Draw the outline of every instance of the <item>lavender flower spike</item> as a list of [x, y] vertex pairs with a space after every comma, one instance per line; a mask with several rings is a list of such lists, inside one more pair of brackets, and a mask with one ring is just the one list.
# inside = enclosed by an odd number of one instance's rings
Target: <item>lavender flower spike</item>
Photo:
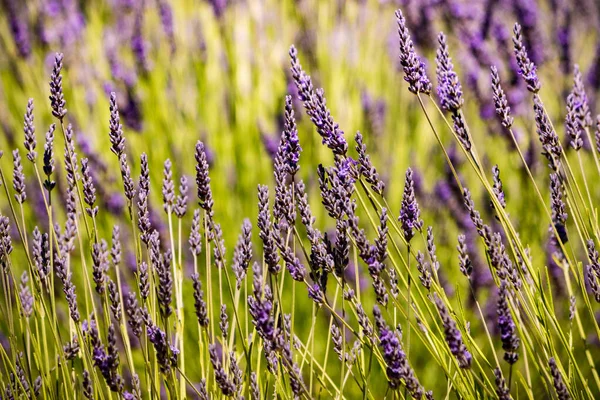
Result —
[[213, 205], [212, 192], [210, 186], [209, 167], [204, 142], [198, 141], [196, 145], [195, 156], [197, 164], [196, 167], [196, 172], [197, 194], [200, 207], [206, 211], [211, 218], [212, 216], [212, 209]]
[[27, 157], [28, 160], [33, 163], [37, 157], [37, 153], [35, 150], [37, 144], [35, 135], [34, 116], [33, 111], [34, 107], [32, 98], [30, 98], [27, 104], [27, 108], [26, 112], [24, 116], [24, 147], [28, 150]]
[[177, 196], [174, 208], [174, 214], [179, 218], [183, 218], [187, 211], [187, 204], [188, 198], [187, 193], [189, 188], [188, 185], [188, 181], [186, 176], [182, 176], [180, 179], [179, 193]]
[[92, 178], [90, 171], [89, 162], [87, 158], [83, 158], [81, 161], [82, 176], [83, 188], [83, 193], [85, 202], [88, 206], [86, 209], [86, 211], [90, 217], [94, 218], [98, 212], [98, 206], [94, 206], [96, 199], [96, 190]]
[[53, 173], [55, 168], [54, 165], [54, 161], [53, 144], [54, 138], [55, 124], [51, 124], [47, 133], [46, 134], [46, 142], [44, 146], [43, 163], [43, 171], [46, 176], [43, 184], [47, 191], [51, 191], [57, 183], [50, 178]]
[[437, 91], [443, 109], [454, 114], [457, 113], [464, 103], [462, 95], [462, 88], [454, 68], [451, 57], [449, 55], [447, 42], [444, 34], [441, 31], [438, 37], [439, 47], [436, 54], [436, 71], [438, 83]]
[[111, 151], [119, 157], [124, 153], [125, 141], [123, 134], [122, 126], [120, 122], [120, 118], [119, 113], [116, 96], [116, 92], [110, 92], [110, 118], [109, 127], [110, 129], [109, 136], [111, 144]]
[[588, 284], [593, 294], [596, 301], [600, 304], [600, 262], [598, 253], [595, 247], [594, 241], [590, 239], [587, 241], [587, 245], [588, 257], [591, 263], [586, 267], [585, 272], [586, 283]]
[[328, 146], [336, 155], [345, 156], [348, 148], [347, 142], [344, 137], [344, 133], [333, 119], [332, 115], [327, 107], [323, 89], [318, 89], [314, 90], [311, 79], [303, 70], [298, 58], [297, 50], [293, 45], [288, 52], [291, 60], [291, 69], [293, 77], [299, 93], [299, 98], [303, 103], [306, 111], [311, 120], [316, 127], [319, 134], [322, 138], [322, 143]]
[[172, 176], [172, 164], [169, 158], [164, 162], [162, 194], [163, 198], [163, 207], [166, 213], [169, 214], [173, 211], [173, 207], [175, 202], [175, 188]]
[[521, 26], [517, 23], [515, 23], [513, 34], [514, 32], [513, 41], [517, 64], [519, 68], [519, 72], [527, 84], [527, 89], [531, 92], [535, 94], [539, 92], [541, 85], [536, 72], [536, 66], [530, 59], [523, 43], [523, 39], [521, 30]]
[[212, 344], [209, 346], [210, 360], [214, 370], [215, 376], [215, 380], [218, 386], [221, 390], [223, 394], [228, 397], [234, 395], [236, 391], [235, 383], [231, 381], [223, 368], [220, 358], [217, 353], [216, 345]]
[[29, 277], [28, 272], [24, 271], [21, 276], [19, 295], [20, 300], [22, 309], [22, 314], [25, 318], [29, 318], [33, 314], [34, 298], [28, 285]]
[[245, 219], [242, 226], [242, 231], [238, 239], [234, 252], [232, 268], [236, 277], [236, 285], [237, 289], [241, 289], [241, 284], [246, 275], [249, 264], [252, 258], [252, 240], [251, 236], [252, 232], [252, 226], [250, 220]]
[[21, 162], [21, 158], [18, 149], [13, 151], [13, 187], [15, 192], [14, 196], [17, 202], [21, 204], [24, 203], [27, 198], [27, 195], [25, 191], [25, 176], [23, 172], [23, 168]]
[[195, 310], [199, 325], [202, 327], [207, 328], [209, 324], [209, 319], [208, 314], [207, 305], [203, 298], [204, 295], [201, 287], [202, 287], [197, 272], [192, 277], [194, 292], [194, 300]]
[[580, 150], [583, 145], [583, 140], [581, 136], [583, 128], [583, 124], [579, 119], [577, 113], [577, 107], [576, 100], [572, 92], [567, 98], [567, 112], [565, 118], [565, 131], [571, 140], [570, 143], [571, 147], [576, 151]]
[[496, 387], [496, 392], [499, 400], [511, 400], [510, 391], [506, 385], [506, 381], [503, 376], [500, 368], [495, 368], [494, 371]]
[[458, 236], [458, 243], [457, 248], [459, 255], [458, 257], [459, 261], [459, 268], [462, 274], [469, 278], [470, 278], [471, 274], [473, 270], [473, 266], [471, 261], [467, 252], [466, 237], [463, 233]]
[[[149, 243], [151, 231], [151, 226], [149, 212], [149, 207], [148, 205], [149, 201], [150, 187], [148, 159], [146, 154], [142, 153], [140, 157], [140, 165], [141, 169], [139, 181], [138, 196], [138, 203], [137, 201], [139, 212], [138, 223], [138, 227], [140, 231], [140, 236], [142, 241], [147, 244]], [[124, 154], [120, 157], [125, 158]]]
[[500, 178], [500, 171], [498, 165], [494, 165], [492, 168], [493, 180], [493, 192], [495, 196], [500, 204], [502, 208], [506, 208], [506, 200], [501, 179]]
[[63, 53], [56, 53], [53, 69], [50, 82], [50, 94], [49, 98], [51, 103], [52, 114], [61, 121], [67, 113], [67, 109], [65, 107], [66, 103], [64, 99], [62, 84], [62, 78], [61, 73], [63, 57]]
[[418, 204], [416, 200], [414, 190], [413, 173], [411, 167], [406, 170], [404, 190], [400, 212], [398, 219], [401, 222], [405, 240], [408, 244], [414, 235], [415, 229], [420, 231], [424, 223], [420, 218], [420, 212]]
[[563, 200], [563, 186], [557, 173], [550, 174], [550, 185], [551, 203], [552, 221], [559, 236], [560, 241], [564, 244], [568, 241], [568, 237], [566, 227], [566, 221], [568, 217], [565, 204]]
[[104, 294], [105, 290], [106, 277], [106, 273], [109, 267], [108, 262], [108, 252], [107, 245], [106, 241], [102, 239], [97, 243], [92, 244], [93, 278], [95, 285], [95, 289], [99, 295]]
[[252, 268], [254, 276], [253, 279], [253, 296], [248, 297], [249, 312], [252, 317], [252, 321], [256, 328], [257, 334], [267, 342], [273, 341], [275, 332], [274, 323], [272, 315], [273, 304], [272, 303], [272, 294], [269, 286], [264, 284], [262, 274], [262, 267], [259, 263], [255, 262]]
[[126, 154], [122, 154], [119, 158], [121, 175], [123, 180], [124, 189], [125, 197], [131, 202], [135, 194], [135, 190], [133, 181], [131, 177], [130, 167], [127, 162]]
[[589, 105], [588, 101], [588, 97], [585, 91], [583, 80], [579, 66], [576, 64], [574, 68], [573, 76], [574, 82], [572, 93], [575, 99], [576, 110], [576, 114], [578, 119], [584, 128], [588, 128], [592, 126], [593, 122]]
[[461, 369], [470, 369], [472, 357], [463, 342], [461, 332], [457, 327], [455, 322], [451, 317], [447, 308], [444, 303], [438, 295], [434, 293], [434, 300], [439, 313], [442, 320], [447, 344], [448, 344], [450, 351], [456, 358]]
[[282, 136], [282, 142], [284, 145], [284, 159], [287, 171], [290, 176], [294, 176], [299, 170], [299, 155], [302, 150], [299, 143], [298, 134], [294, 113], [292, 100], [292, 96], [287, 95], [285, 99], [285, 113], [284, 130]]
[[195, 209], [193, 214], [192, 225], [190, 232], [189, 239], [189, 243], [190, 251], [194, 257], [198, 257], [201, 252], [202, 244], [200, 230], [200, 209]]
[[514, 364], [518, 359], [518, 355], [517, 351], [519, 347], [520, 341], [516, 333], [516, 328], [515, 323], [510, 312], [508, 301], [508, 291], [506, 282], [502, 281], [500, 285], [497, 310], [498, 316], [498, 323], [502, 342], [502, 346], [505, 351], [504, 359], [510, 364]]
[[358, 155], [358, 170], [360, 174], [376, 193], [382, 195], [385, 188], [385, 183], [380, 178], [367, 153], [367, 149], [366, 145], [363, 141], [363, 135], [358, 131], [355, 136], [356, 148]]
[[491, 70], [491, 75], [493, 98], [495, 106], [496, 112], [501, 121], [501, 123], [505, 128], [510, 129], [514, 121], [514, 120], [510, 113], [510, 109], [506, 95], [500, 84], [500, 79], [498, 71], [496, 67], [492, 65]]
[[568, 389], [563, 380], [562, 374], [558, 368], [555, 358], [550, 358], [549, 363], [551, 374], [558, 399], [561, 400], [570, 400], [571, 398]]
[[399, 39], [400, 54], [399, 58], [405, 74], [404, 80], [409, 83], [409, 91], [416, 94], [420, 93], [431, 94], [432, 85], [427, 76], [423, 62], [416, 53], [410, 34], [406, 25], [406, 21], [400, 9], [395, 14], [397, 19]]
[[388, 327], [384, 320], [378, 307], [376, 305], [373, 310], [379, 334], [380, 344], [386, 364], [386, 372], [390, 386], [395, 389], [399, 387], [402, 381], [413, 398], [420, 399], [423, 397], [424, 391], [408, 362], [406, 355], [402, 347], [400, 337], [398, 330], [393, 330]]
[[147, 335], [149, 340], [153, 345], [155, 349], [157, 358], [158, 364], [162, 373], [167, 374], [170, 372], [172, 367], [174, 366], [172, 362], [172, 357], [169, 356], [171, 352], [166, 333], [157, 326], [152, 325], [147, 327]]
[[560, 164], [560, 159], [563, 150], [559, 138], [550, 121], [539, 96], [536, 94], [534, 97], [534, 109], [537, 134], [544, 150], [543, 155], [548, 159], [550, 168], [556, 172], [559, 170]]
[[571, 140], [571, 145], [577, 152], [583, 145], [583, 140], [581, 136], [583, 130], [589, 128], [592, 124], [592, 120], [587, 97], [578, 64], [574, 66], [574, 81], [573, 88], [567, 99], [567, 112], [565, 124], [565, 129]]

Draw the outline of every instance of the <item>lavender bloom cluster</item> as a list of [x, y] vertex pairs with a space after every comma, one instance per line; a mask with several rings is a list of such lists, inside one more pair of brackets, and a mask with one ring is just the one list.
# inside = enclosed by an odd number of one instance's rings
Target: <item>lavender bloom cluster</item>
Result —
[[[129, 134], [141, 124], [135, 89], [138, 79], [153, 84], [153, 48], [146, 37], [149, 4], [123, 0], [114, 2], [135, 64], [132, 72], [118, 66], [119, 47], [108, 49], [109, 67], [118, 88], [107, 85], [105, 145], [97, 154], [74, 118], [80, 107], [67, 108], [70, 57], [57, 52], [51, 69], [47, 113], [53, 119], [39, 147], [35, 128], [42, 108], [24, 102], [22, 140], [7, 140], [13, 157], [0, 158], [0, 310], [1, 398], [122, 398], [126, 399], [293, 398], [512, 398], [545, 395], [562, 399], [600, 397], [594, 354], [598, 347], [597, 307], [600, 302], [600, 257], [598, 253], [597, 194], [588, 171], [600, 174], [600, 121], [592, 137], [594, 101], [600, 80], [573, 66], [572, 87], [564, 92], [564, 128], [554, 124], [556, 111], [542, 100], [553, 85], [541, 86], [547, 49], [539, 43], [535, 2], [515, 1], [510, 4], [516, 17], [510, 51], [510, 31], [499, 21], [509, 12], [490, 0], [481, 11], [457, 2], [422, 1], [395, 12], [400, 71], [408, 85], [409, 101], [421, 107], [413, 120], [431, 129], [440, 149], [426, 154], [429, 164], [445, 163], [443, 168], [419, 168], [420, 148], [403, 177], [379, 164], [382, 141], [376, 132], [356, 133], [352, 147], [328, 107], [323, 89], [316, 89], [300, 63], [298, 48], [290, 47], [290, 86], [281, 104], [282, 134], [272, 149], [273, 185], [258, 185], [255, 219], [242, 219], [236, 246], [225, 245], [237, 225], [225, 224], [227, 185], [207, 143], [199, 139], [192, 150], [158, 160], [153, 148], [144, 153]], [[11, 0], [4, 3], [17, 54], [32, 61], [32, 42], [63, 43], [70, 53], [67, 32], [54, 33], [44, 23], [49, 14], [60, 16], [72, 32], [80, 32], [85, 16], [74, 2], [62, 1], [40, 14], [34, 42], [27, 26], [28, 9]], [[179, 11], [164, 0], [158, 0], [155, 8], [172, 57], [180, 52], [176, 21]], [[569, 73], [572, 8], [560, 4], [554, 13], [561, 30], [561, 68]], [[306, 155], [319, 154], [304, 136], [301, 107], [331, 154], [314, 166]], [[447, 15], [444, 27], [452, 35], [438, 34], [434, 65], [438, 85], [429, 81], [425, 55], [433, 54], [435, 14]], [[499, 130], [510, 146], [503, 157], [486, 145], [497, 140], [474, 128], [484, 125]], [[364, 97], [370, 127], [386, 130], [377, 107]], [[222, 31], [226, 32], [226, 1], [212, 1], [210, 6]], [[496, 123], [467, 125], [472, 94], [483, 118]], [[519, 130], [534, 139], [525, 153]], [[535, 164], [539, 152], [548, 162], [550, 171]], [[299, 40], [301, 53], [313, 60], [305, 42]], [[492, 79], [484, 91], [480, 70]], [[442, 173], [431, 194], [431, 175]], [[453, 62], [449, 48], [458, 48]], [[121, 201], [108, 201], [113, 192]], [[488, 49], [493, 41], [500, 51]]]

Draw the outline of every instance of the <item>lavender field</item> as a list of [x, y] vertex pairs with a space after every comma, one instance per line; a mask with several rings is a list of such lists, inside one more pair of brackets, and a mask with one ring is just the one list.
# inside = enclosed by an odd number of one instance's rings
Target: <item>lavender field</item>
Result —
[[600, 399], [600, 185], [600, 6], [593, 1], [543, 0], [338, 0], [106, 0], [2, 0], [0, 11], [0, 399], [471, 399]]

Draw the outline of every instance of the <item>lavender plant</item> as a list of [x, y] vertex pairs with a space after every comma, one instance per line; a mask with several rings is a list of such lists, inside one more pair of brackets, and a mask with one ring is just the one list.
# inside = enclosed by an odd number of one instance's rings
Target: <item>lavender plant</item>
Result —
[[[350, 144], [342, 126], [348, 122], [335, 91], [329, 91], [328, 74], [307, 73], [315, 55], [305, 42], [290, 47], [287, 94], [278, 101], [282, 132], [271, 146], [272, 179], [252, 187], [252, 214], [230, 223], [242, 213], [226, 205], [252, 173], [249, 168], [232, 183], [219, 172], [219, 158], [226, 150], [214, 136], [177, 148], [174, 133], [169, 151], [158, 150], [147, 133], [171, 129], [140, 118], [137, 88], [159, 86], [152, 46], [145, 35], [152, 5], [123, 4], [116, 25], [130, 28], [126, 42], [133, 60], [133, 73], [118, 62], [118, 44], [107, 45], [106, 54], [118, 87], [107, 85], [106, 95], [96, 100], [93, 110], [105, 108], [106, 120], [96, 128], [105, 146], [95, 149], [78, 123], [89, 114], [69, 91], [75, 59], [55, 54], [49, 81], [49, 107], [24, 101], [23, 137], [1, 143], [13, 157], [0, 157], [0, 290], [0, 359], [0, 388], [3, 398], [172, 399], [197, 398], [502, 398], [595, 398], [600, 396], [600, 380], [596, 366], [600, 328], [596, 314], [600, 296], [600, 258], [596, 249], [600, 235], [593, 179], [600, 173], [598, 132], [591, 132], [597, 78], [574, 65], [559, 113], [551, 92], [555, 88], [541, 68], [552, 45], [542, 46], [535, 4], [514, 3], [512, 15], [492, 1], [479, 16], [460, 4], [422, 2], [419, 14], [409, 5], [395, 13], [398, 73], [404, 77], [393, 89], [403, 93], [400, 119], [413, 140], [407, 142], [416, 156], [398, 163], [386, 161], [384, 107], [364, 106], [368, 123]], [[6, 9], [19, 57], [32, 57], [25, 10], [10, 0]], [[171, 57], [177, 58], [182, 44], [174, 20], [181, 11], [160, 0], [155, 6]], [[563, 74], [570, 72], [570, 8], [561, 4], [554, 18], [564, 23], [560, 54]], [[216, 1], [209, 5], [222, 30], [226, 30], [226, 4]], [[77, 33], [77, 5], [63, 5], [60, 14]], [[38, 146], [36, 120], [49, 126], [42, 151]], [[451, 18], [442, 22], [449, 35], [432, 33], [436, 14]], [[435, 47], [435, 85], [431, 80], [427, 60]], [[45, 12], [39, 14], [40, 29], [51, 44]], [[235, 103], [229, 111], [234, 119], [246, 118]], [[58, 32], [68, 56], [69, 34]], [[511, 42], [508, 26], [516, 18]], [[195, 174], [195, 188], [190, 187], [189, 174]], [[323, 146], [313, 143], [312, 128]], [[383, 7], [391, 23], [395, 14]], [[237, 134], [231, 140], [249, 144]], [[159, 105], [165, 100], [143, 98]]]

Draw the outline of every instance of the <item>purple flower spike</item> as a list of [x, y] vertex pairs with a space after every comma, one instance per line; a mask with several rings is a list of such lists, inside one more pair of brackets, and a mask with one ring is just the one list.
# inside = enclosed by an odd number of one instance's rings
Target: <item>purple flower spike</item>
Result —
[[14, 196], [17, 202], [21, 204], [24, 203], [27, 198], [27, 195], [25, 191], [25, 176], [23, 172], [23, 167], [22, 167], [20, 154], [18, 149], [13, 151], [13, 187], [15, 191]]
[[141, 73], [146, 73], [150, 71], [150, 64], [148, 58], [148, 52], [147, 45], [143, 33], [144, 13], [143, 7], [139, 7], [139, 10], [135, 14], [133, 28], [133, 32], [131, 38], [131, 43], [130, 43], [132, 52], [135, 57], [136, 63], [138, 68]]
[[273, 231], [273, 227], [270, 220], [269, 203], [269, 194], [268, 187], [263, 185], [259, 185], [258, 190], [258, 205], [259, 211], [257, 224], [259, 231], [259, 236], [263, 243], [263, 257], [270, 273], [276, 274], [280, 271], [279, 258], [276, 248], [276, 239]]
[[469, 279], [473, 270], [473, 266], [471, 261], [467, 252], [466, 236], [463, 233], [458, 236], [458, 245], [457, 247], [459, 255], [459, 268], [461, 272]]
[[142, 153], [140, 160], [141, 171], [139, 180], [138, 191], [138, 227], [140, 231], [140, 237], [143, 243], [148, 244], [150, 237], [151, 226], [150, 222], [149, 207], [150, 182], [149, 181], [149, 169], [147, 155]]
[[313, 283], [313, 284], [308, 286], [308, 297], [314, 301], [317, 305], [321, 305], [323, 303], [324, 299], [324, 295], [322, 290], [319, 284], [317, 283]]
[[529, 91], [535, 94], [539, 92], [541, 85], [536, 72], [536, 66], [530, 59], [524, 44], [520, 25], [516, 22], [513, 32], [514, 33], [513, 40], [515, 54], [520, 74], [526, 82]]
[[386, 372], [391, 389], [397, 389], [403, 383], [413, 398], [417, 399], [421, 399], [424, 393], [424, 389], [419, 382], [408, 362], [408, 360], [401, 344], [401, 336], [398, 330], [391, 330], [383, 318], [379, 309], [376, 305], [373, 310], [379, 335], [379, 340], [386, 366]]
[[169, 158], [164, 162], [162, 194], [163, 198], [163, 207], [166, 213], [170, 214], [173, 210], [175, 199], [175, 186], [173, 181], [172, 164]]
[[93, 279], [95, 284], [95, 288], [98, 294], [102, 295], [105, 291], [106, 273], [109, 269], [108, 258], [108, 254], [107, 243], [103, 239], [96, 243], [92, 245], [93, 274]]
[[510, 129], [512, 126], [514, 120], [510, 113], [510, 109], [506, 95], [500, 84], [500, 79], [498, 71], [496, 67], [492, 65], [491, 70], [491, 76], [493, 96], [496, 112], [496, 113], [500, 119], [502, 124], [505, 128]]
[[200, 209], [195, 209], [192, 221], [192, 225], [189, 237], [189, 241], [190, 249], [191, 253], [196, 257], [200, 256], [202, 245], [200, 230]]
[[420, 218], [420, 212], [418, 204], [416, 200], [414, 191], [413, 174], [412, 169], [408, 168], [405, 177], [405, 183], [402, 203], [398, 220], [401, 222], [405, 240], [408, 244], [414, 235], [414, 231], [416, 230], [420, 231], [423, 225], [423, 221]]
[[544, 150], [543, 155], [548, 159], [550, 168], [557, 173], [561, 164], [560, 159], [563, 150], [557, 134], [552, 125], [539, 96], [536, 94], [534, 97], [534, 109], [537, 133], [540, 141]]
[[358, 153], [358, 172], [360, 174], [376, 193], [382, 195], [385, 188], [385, 183], [380, 178], [367, 153], [367, 149], [366, 145], [363, 141], [363, 135], [358, 131], [355, 137], [356, 144], [356, 149]]
[[51, 124], [46, 135], [46, 142], [44, 146], [43, 163], [43, 171], [46, 176], [43, 184], [46, 189], [50, 192], [55, 186], [56, 182], [51, 179], [51, 175], [53, 174], [55, 168], [54, 165], [54, 154], [53, 150], [54, 138], [55, 124]]
[[26, 112], [24, 116], [24, 145], [28, 152], [27, 154], [27, 158], [30, 162], [34, 163], [37, 157], [37, 153], [35, 150], [37, 144], [35, 135], [34, 116], [33, 111], [34, 107], [33, 102], [33, 98], [28, 100]]
[[229, 318], [227, 312], [226, 305], [222, 303], [220, 310], [220, 317], [219, 326], [223, 337], [223, 341], [227, 339], [229, 334]]
[[130, 291], [125, 300], [125, 310], [127, 317], [127, 321], [132, 333], [138, 338], [140, 338], [142, 331], [142, 325], [143, 323], [140, 310], [138, 306], [137, 297], [135, 291]]
[[159, 13], [162, 26], [164, 32], [168, 39], [170, 47], [171, 54], [175, 53], [176, 47], [174, 32], [174, 25], [172, 8], [167, 0], [159, 0]]
[[252, 240], [251, 236], [252, 232], [252, 226], [250, 220], [245, 219], [242, 226], [242, 231], [238, 239], [234, 252], [232, 269], [233, 269], [236, 276], [236, 284], [238, 291], [241, 287], [241, 284], [246, 275], [252, 256]]
[[573, 88], [567, 99], [567, 111], [565, 125], [566, 132], [571, 139], [570, 145], [577, 151], [583, 146], [582, 132], [592, 125], [592, 120], [587, 97], [578, 64], [574, 66], [574, 81]]
[[438, 295], [434, 293], [434, 300], [442, 321], [444, 329], [447, 344], [448, 344], [450, 351], [456, 358], [459, 364], [459, 367], [463, 369], [470, 369], [472, 357], [463, 342], [461, 332], [457, 327], [455, 322], [450, 315], [448, 310], [444, 303]]
[[98, 212], [98, 206], [94, 206], [96, 199], [96, 190], [90, 171], [89, 161], [86, 157], [81, 160], [81, 165], [83, 188], [83, 193], [85, 202], [88, 206], [86, 209], [86, 211], [90, 217], [94, 218]]
[[551, 375], [553, 379], [553, 383], [556, 391], [556, 394], [559, 400], [570, 400], [571, 398], [567, 387], [564, 382], [562, 375], [559, 369], [555, 359], [553, 357], [549, 359], [549, 363]]
[[416, 256], [417, 264], [417, 269], [420, 274], [419, 278], [423, 286], [428, 290], [430, 290], [432, 282], [432, 278], [429, 263], [425, 259], [424, 254], [420, 251], [418, 251]]
[[189, 189], [187, 176], [182, 176], [180, 179], [179, 193], [176, 199], [174, 210], [175, 215], [179, 218], [183, 218], [187, 211], [187, 206], [188, 198], [187, 193]]
[[432, 84], [427, 76], [423, 62], [416, 53], [410, 34], [406, 25], [406, 21], [400, 9], [395, 14], [397, 19], [399, 39], [400, 54], [399, 58], [405, 74], [404, 80], [409, 83], [409, 91], [416, 94], [421, 93], [430, 94], [432, 88]]
[[122, 126], [120, 122], [120, 119], [117, 101], [115, 92], [110, 92], [110, 115], [109, 128], [110, 126], [109, 136], [111, 144], [111, 151], [119, 157], [124, 153], [125, 145], [125, 140], [123, 134]]
[[448, 47], [445, 35], [440, 32], [438, 39], [439, 47], [436, 54], [436, 62], [437, 66], [436, 71], [438, 83], [437, 91], [443, 109], [452, 113], [457, 113], [464, 104], [464, 100], [462, 96], [462, 88], [454, 68], [451, 57], [449, 55]]
[[494, 371], [496, 387], [496, 393], [498, 396], [499, 400], [511, 400], [510, 391], [506, 385], [506, 381], [503, 376], [500, 368], [495, 368]]
[[29, 318], [33, 314], [34, 298], [28, 285], [29, 277], [28, 272], [24, 271], [21, 276], [20, 285], [19, 296], [21, 304], [22, 310], [22, 314], [25, 318]]
[[204, 328], [207, 328], [209, 324], [209, 321], [207, 305], [203, 298], [204, 294], [202, 290], [202, 286], [197, 273], [192, 275], [194, 294], [194, 298], [195, 310], [199, 325]]
[[[563, 198], [563, 187], [558, 174], [554, 173], [550, 175], [551, 204], [552, 218], [554, 226], [559, 234], [559, 238], [562, 243], [566, 243], [568, 240], [566, 228], [566, 221], [568, 216]], [[553, 236], [554, 232], [552, 232]]]
[[205, 210], [211, 219], [213, 211], [212, 212], [213, 203], [212, 192], [210, 187], [209, 166], [205, 144], [199, 140], [196, 145], [196, 149], [195, 156], [197, 165], [196, 166], [196, 174], [197, 194], [200, 207]]
[[593, 240], [588, 240], [587, 244], [588, 256], [590, 263], [586, 268], [585, 273], [586, 282], [591, 290], [594, 297], [597, 302], [600, 303], [600, 265], [599, 256], [597, 251]]
[[287, 94], [285, 101], [284, 130], [281, 139], [283, 149], [284, 159], [288, 174], [293, 177], [299, 171], [299, 156], [302, 149], [300, 146], [296, 124], [291, 96]]
[[19, 11], [26, 11], [26, 7], [20, 10], [18, 6], [23, 3], [14, 0], [10, 0], [4, 3], [6, 7], [5, 11], [7, 15], [8, 22], [14, 43], [18, 53], [21, 57], [26, 59], [30, 56], [31, 52], [30, 34], [26, 20], [27, 14]]
[[236, 392], [236, 387], [234, 383], [228, 376], [222, 365], [221, 359], [218, 355], [216, 345], [212, 344], [209, 346], [210, 360], [214, 370], [215, 376], [215, 380], [218, 386], [224, 395], [228, 397], [233, 396]]
[[248, 297], [249, 312], [252, 317], [254, 326], [256, 327], [257, 332], [263, 340], [270, 342], [274, 340], [274, 334], [275, 330], [274, 325], [274, 321], [271, 313], [273, 308], [271, 291], [269, 286], [264, 285], [263, 281], [261, 265], [255, 262], [252, 268], [254, 276], [253, 281], [253, 296]]
[[121, 154], [120, 158], [119, 156], [120, 169], [124, 187], [125, 198], [126, 197], [130, 203], [135, 195], [134, 183], [131, 177], [130, 167], [127, 162], [126, 154]]
[[92, 380], [91, 380], [89, 372], [85, 369], [83, 372], [82, 387], [83, 385], [83, 395], [89, 400], [93, 400], [94, 398], [94, 390], [92, 384]]
[[508, 291], [506, 282], [502, 281], [500, 285], [497, 310], [498, 316], [498, 323], [502, 342], [502, 346], [505, 352], [504, 359], [510, 364], [514, 364], [518, 359], [518, 355], [517, 351], [519, 347], [520, 341], [516, 333], [516, 327], [509, 308], [508, 299]]
[[8, 217], [6, 217], [0, 214], [0, 261], [6, 262], [10, 254], [13, 250], [12, 241], [10, 235], [10, 229], [11, 229]]
[[168, 374], [173, 366], [174, 366], [172, 357], [171, 356], [172, 351], [169, 345], [168, 339], [166, 333], [156, 326], [152, 325], [147, 327], [147, 335], [149, 340], [153, 345], [155, 349], [158, 363], [160, 369], [163, 374]]
[[50, 96], [49, 98], [51, 103], [52, 113], [55, 117], [62, 121], [67, 112], [66, 105], [64, 98], [62, 86], [62, 78], [61, 73], [63, 58], [63, 53], [56, 53], [53, 69], [50, 82]]
[[494, 185], [493, 186], [493, 191], [495, 196], [500, 204], [502, 208], [506, 208], [506, 203], [505, 194], [503, 190], [503, 186], [500, 177], [500, 171], [498, 165], [494, 165], [492, 168], [493, 180]]
[[345, 156], [348, 148], [348, 145], [344, 137], [344, 133], [334, 121], [328, 108], [327, 107], [323, 89], [318, 89], [314, 90], [311, 79], [303, 70], [298, 58], [297, 49], [292, 45], [289, 51], [291, 62], [291, 71], [298, 90], [299, 99], [304, 103], [305, 110], [313, 123], [316, 127], [319, 134], [322, 138], [322, 142], [330, 148], [334, 154], [341, 156]]

